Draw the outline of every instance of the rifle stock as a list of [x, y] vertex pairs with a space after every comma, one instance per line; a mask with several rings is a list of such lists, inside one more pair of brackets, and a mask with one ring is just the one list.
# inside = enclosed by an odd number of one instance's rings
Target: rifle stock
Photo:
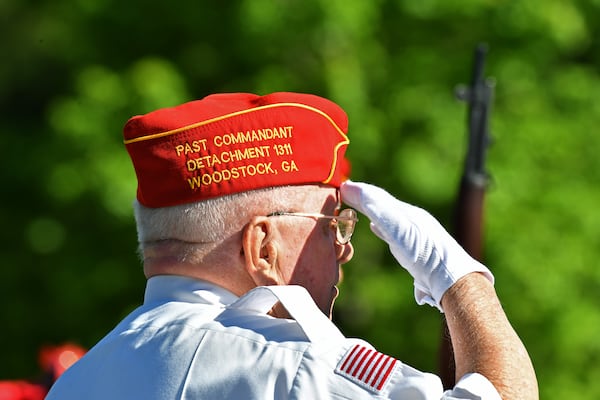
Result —
[[[468, 146], [466, 156], [455, 207], [454, 232], [454, 237], [473, 258], [481, 261], [483, 250], [483, 235], [484, 201], [489, 176], [485, 168], [486, 155], [490, 140], [488, 121], [493, 97], [494, 81], [484, 78], [484, 66], [487, 49], [484, 45], [478, 45], [475, 52], [471, 84], [468, 88], [458, 87], [456, 94], [459, 99], [468, 102]], [[440, 376], [443, 384], [446, 389], [453, 387], [455, 383], [455, 366], [451, 341], [445, 320], [443, 321], [438, 363]]]
[[457, 200], [455, 220], [455, 227], [454, 236], [458, 243], [474, 258], [481, 261], [483, 249], [483, 226], [485, 186], [475, 185], [463, 178], [461, 184]]

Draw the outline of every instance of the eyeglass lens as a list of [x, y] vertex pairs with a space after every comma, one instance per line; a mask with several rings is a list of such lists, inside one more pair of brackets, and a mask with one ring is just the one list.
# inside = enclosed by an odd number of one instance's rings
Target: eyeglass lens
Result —
[[340, 212], [339, 216], [340, 218], [336, 219], [336, 233], [337, 239], [340, 244], [345, 244], [349, 242], [353, 234], [356, 223], [356, 212], [351, 209], [345, 209]]

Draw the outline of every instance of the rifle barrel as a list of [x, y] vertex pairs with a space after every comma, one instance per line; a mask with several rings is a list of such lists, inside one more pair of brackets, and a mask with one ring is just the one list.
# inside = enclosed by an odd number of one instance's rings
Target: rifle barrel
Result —
[[[483, 209], [485, 193], [489, 179], [485, 166], [487, 149], [490, 143], [488, 124], [495, 82], [485, 78], [484, 71], [485, 60], [487, 52], [487, 45], [481, 44], [476, 47], [475, 52], [470, 87], [459, 86], [455, 92], [458, 99], [468, 103], [468, 146], [455, 209], [454, 236], [458, 243], [474, 258], [481, 261], [482, 256], [483, 218], [484, 214]], [[448, 389], [455, 385], [455, 366], [452, 346], [446, 324], [444, 319], [438, 360], [440, 377], [445, 388]]]

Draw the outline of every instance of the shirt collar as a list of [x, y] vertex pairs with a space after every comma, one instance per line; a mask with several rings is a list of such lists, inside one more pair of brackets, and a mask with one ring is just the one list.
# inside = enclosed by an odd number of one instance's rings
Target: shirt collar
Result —
[[221, 287], [209, 282], [197, 279], [182, 276], [170, 275], [158, 275], [148, 279], [144, 299], [144, 304], [159, 302], [175, 301], [219, 305], [228, 305], [239, 299], [236, 295]]

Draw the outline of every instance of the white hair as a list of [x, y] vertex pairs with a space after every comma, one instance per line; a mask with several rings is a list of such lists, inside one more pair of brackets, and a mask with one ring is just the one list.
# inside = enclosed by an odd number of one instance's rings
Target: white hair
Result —
[[140, 256], [143, 256], [145, 248], [157, 243], [168, 241], [172, 242], [177, 246], [179, 257], [183, 260], [189, 260], [192, 255], [195, 259], [202, 256], [215, 247], [218, 243], [241, 229], [253, 216], [267, 214], [271, 212], [286, 210], [293, 204], [298, 204], [306, 198], [308, 191], [306, 186], [282, 186], [243, 192], [192, 203], [160, 208], [149, 208], [142, 205], [135, 199], [134, 204], [134, 213], [136, 221]]

